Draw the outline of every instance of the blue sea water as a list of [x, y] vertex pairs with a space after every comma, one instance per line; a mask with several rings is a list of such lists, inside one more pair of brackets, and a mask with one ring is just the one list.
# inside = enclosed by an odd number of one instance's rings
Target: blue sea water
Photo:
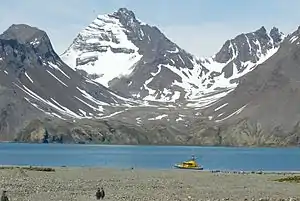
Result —
[[223, 147], [209, 147], [187, 146], [150, 146], [106, 145], [89, 145], [67, 144], [33, 144], [11, 143], [0, 143], [0, 165], [28, 165], [51, 166], [71, 166], [125, 168], [162, 169], [172, 169], [174, 164], [188, 159], [194, 154], [198, 162], [207, 170], [233, 170], [254, 171], [258, 170], [269, 171], [300, 171], [300, 148], [245, 148]]

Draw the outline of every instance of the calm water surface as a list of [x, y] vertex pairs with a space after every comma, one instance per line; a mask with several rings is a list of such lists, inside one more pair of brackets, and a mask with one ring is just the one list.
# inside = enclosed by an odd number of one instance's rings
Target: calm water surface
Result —
[[170, 169], [176, 163], [188, 159], [193, 154], [196, 156], [197, 160], [205, 169], [214, 170], [239, 170], [250, 171], [254, 170], [277, 171], [300, 171], [300, 148], [239, 148], [217, 147], [175, 146], [141, 146], [97, 145], [72, 145], [50, 144], [38, 144], [0, 143], [0, 164], [5, 165], [31, 165], [54, 166], [77, 166], [127, 168], [133, 167], [137, 168], [156, 169]]

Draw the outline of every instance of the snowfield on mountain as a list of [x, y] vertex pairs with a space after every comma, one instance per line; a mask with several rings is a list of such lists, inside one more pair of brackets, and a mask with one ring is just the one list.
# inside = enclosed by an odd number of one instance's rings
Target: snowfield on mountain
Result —
[[147, 100], [164, 102], [168, 101], [172, 102], [186, 100], [194, 100], [207, 94], [222, 89], [234, 88], [238, 85], [235, 80], [253, 70], [257, 65], [262, 63], [276, 52], [284, 36], [276, 27], [269, 32], [263, 27], [253, 32], [239, 35], [233, 39], [226, 41], [218, 53], [209, 58], [199, 59], [179, 47], [167, 38], [157, 27], [146, 24], [137, 19], [132, 11], [123, 8], [111, 14], [103, 15], [99, 15], [93, 22], [80, 32], [68, 49], [62, 55], [62, 59], [70, 66], [74, 69], [84, 71], [89, 75], [91, 79], [108, 87], [120, 94], [127, 97]]

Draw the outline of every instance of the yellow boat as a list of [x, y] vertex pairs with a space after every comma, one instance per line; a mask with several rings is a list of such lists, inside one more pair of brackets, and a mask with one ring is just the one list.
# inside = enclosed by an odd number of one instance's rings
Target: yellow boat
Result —
[[204, 168], [199, 165], [198, 164], [193, 156], [192, 159], [187, 161], [185, 161], [179, 164], [175, 164], [174, 166], [175, 168], [184, 169], [199, 170], [204, 170], [202, 169]]

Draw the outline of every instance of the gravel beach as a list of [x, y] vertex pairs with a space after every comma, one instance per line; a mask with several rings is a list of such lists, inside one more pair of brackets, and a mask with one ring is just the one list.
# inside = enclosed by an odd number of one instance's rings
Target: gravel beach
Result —
[[7, 169], [0, 169], [0, 186], [1, 190], [6, 190], [11, 201], [50, 201], [48, 200], [63, 201], [76, 200], [85, 201], [96, 200], [95, 195], [97, 187], [103, 186], [106, 193], [104, 200], [111, 201], [155, 201], [206, 200], [278, 200], [282, 199], [289, 200], [300, 200], [300, 184], [274, 181], [274, 180], [288, 176], [273, 174], [246, 174], [218, 173], [178, 170], [127, 170], [88, 168], [65, 168], [55, 168], [55, 172], [50, 172], [27, 170], [17, 168]]

